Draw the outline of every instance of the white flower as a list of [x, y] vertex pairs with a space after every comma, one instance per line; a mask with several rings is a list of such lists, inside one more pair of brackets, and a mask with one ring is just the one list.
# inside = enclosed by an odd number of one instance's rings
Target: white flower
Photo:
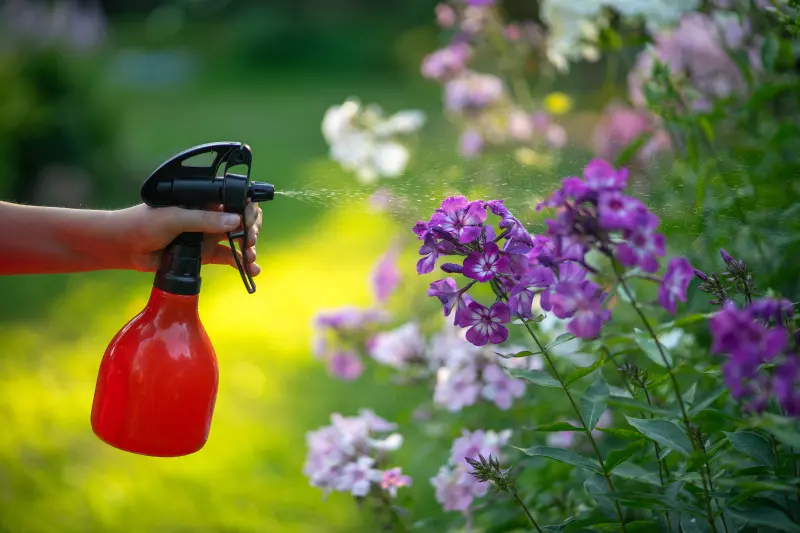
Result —
[[551, 63], [561, 72], [566, 72], [570, 62], [585, 59], [589, 61], [599, 60], [599, 51], [595, 45], [599, 35], [599, 28], [607, 24], [606, 9], [611, 9], [630, 21], [643, 21], [647, 30], [652, 33], [675, 25], [682, 15], [698, 8], [700, 0], [543, 0], [540, 4], [540, 16], [548, 28], [546, 56]]
[[347, 134], [352, 132], [353, 128], [353, 121], [359, 111], [360, 106], [358, 102], [352, 99], [347, 99], [345, 103], [339, 106], [333, 106], [328, 109], [323, 117], [322, 128], [322, 132], [325, 139], [329, 144], [333, 144]]
[[414, 110], [399, 111], [387, 119], [387, 120], [376, 125], [374, 129], [377, 136], [390, 136], [398, 133], [403, 134], [412, 133], [420, 129], [425, 122], [426, 116], [422, 111]]
[[363, 108], [357, 100], [352, 98], [345, 101], [342, 105], [330, 107], [325, 113], [322, 123], [322, 133], [330, 148], [329, 156], [347, 170], [353, 172], [362, 183], [372, 183], [382, 177], [390, 178], [400, 176], [404, 171], [410, 158], [409, 149], [399, 141], [398, 137], [413, 133], [421, 128], [426, 118], [422, 111], [412, 110], [401, 111], [385, 119], [382, 109], [374, 103]]

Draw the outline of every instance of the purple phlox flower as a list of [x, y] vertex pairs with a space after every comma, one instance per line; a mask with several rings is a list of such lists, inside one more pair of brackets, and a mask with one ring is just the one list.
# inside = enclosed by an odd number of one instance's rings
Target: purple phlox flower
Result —
[[608, 162], [602, 159], [597, 158], [591, 160], [585, 167], [583, 173], [585, 186], [594, 191], [620, 191], [625, 189], [629, 172], [627, 168], [616, 169]]
[[749, 307], [750, 312], [755, 316], [764, 320], [774, 320], [777, 324], [781, 325], [784, 321], [792, 318], [794, 313], [794, 307], [792, 303], [786, 299], [763, 298], [753, 302]]
[[604, 323], [610, 319], [611, 315], [610, 311], [604, 308], [603, 304], [606, 294], [596, 285], [590, 282], [584, 282], [580, 284], [564, 284], [568, 291], [559, 291], [559, 299], [563, 302], [567, 302], [572, 309], [571, 318], [566, 329], [577, 337], [590, 339], [597, 337]]
[[496, 277], [500, 274], [508, 273], [509, 260], [507, 256], [501, 252], [496, 244], [490, 242], [485, 244], [482, 251], [475, 251], [470, 253], [468, 257], [464, 260], [463, 269], [463, 274], [467, 277], [482, 282], [488, 281]]
[[364, 364], [360, 357], [352, 351], [341, 351], [333, 354], [328, 363], [328, 368], [331, 375], [337, 378], [347, 381], [351, 381], [356, 379], [364, 372]]
[[364, 408], [357, 416], [345, 417], [338, 413], [333, 413], [330, 417], [331, 424], [306, 434], [308, 452], [303, 469], [304, 474], [309, 477], [310, 485], [322, 488], [326, 493], [332, 490], [349, 492], [356, 496], [365, 496], [369, 491], [372, 484], [380, 481], [383, 473], [373, 468], [375, 462], [374, 455], [398, 449], [402, 443], [402, 436], [395, 433], [385, 438], [377, 438], [376, 433], [384, 433], [397, 427]]
[[515, 398], [519, 398], [523, 396], [525, 391], [525, 385], [524, 381], [511, 377], [503, 371], [501, 367], [497, 365], [491, 364], [483, 368], [482, 376], [483, 386], [480, 394], [486, 399], [493, 402], [499, 408], [504, 411], [509, 409], [512, 405]]
[[454, 77], [463, 71], [472, 55], [472, 49], [467, 43], [459, 42], [435, 51], [425, 57], [422, 62], [421, 71], [423, 77], [439, 81], [445, 81]]
[[554, 273], [550, 268], [542, 266], [536, 266], [529, 270], [515, 286], [511, 291], [508, 304], [513, 313], [525, 318], [532, 318], [532, 306], [534, 295], [534, 289], [548, 289], [556, 283], [556, 277]]
[[684, 257], [676, 257], [669, 262], [663, 279], [659, 287], [658, 294], [658, 302], [660, 306], [673, 315], [676, 311], [677, 301], [687, 302], [687, 289], [693, 277], [694, 269], [688, 260]]
[[757, 358], [740, 352], [737, 352], [730, 357], [722, 367], [724, 384], [730, 389], [733, 398], [738, 400], [753, 393], [753, 382], [756, 378], [758, 374], [759, 362]]
[[511, 430], [504, 430], [497, 432], [490, 430], [485, 431], [479, 430], [472, 432], [462, 428], [462, 435], [454, 440], [451, 451], [450, 463], [456, 465], [461, 465], [467, 468], [471, 468], [465, 458], [478, 459], [480, 454], [487, 458], [491, 455], [498, 458], [501, 454], [501, 448], [506, 445], [511, 436]]
[[572, 176], [563, 179], [561, 188], [554, 191], [550, 197], [537, 205], [537, 211], [545, 207], [559, 207], [564, 206], [571, 199], [576, 205], [594, 197], [594, 192], [584, 181], [577, 177]]
[[376, 469], [372, 468], [375, 462], [371, 457], [362, 456], [355, 461], [344, 466], [341, 477], [337, 485], [336, 489], [342, 491], [349, 491], [353, 496], [362, 497], [367, 495], [372, 482], [380, 482], [382, 475], [381, 471]]
[[397, 492], [397, 488], [410, 486], [413, 480], [408, 476], [402, 474], [402, 469], [398, 467], [383, 472], [380, 482], [381, 488], [388, 491], [391, 497], [396, 497]]
[[757, 364], [770, 361], [785, 348], [788, 342], [788, 334], [783, 327], [768, 328], [756, 320], [749, 309], [739, 309], [732, 303], [728, 303], [724, 308], [713, 316], [709, 321], [709, 326], [713, 339], [711, 352], [728, 354], [740, 364], [752, 360]]
[[455, 246], [451, 242], [445, 241], [437, 241], [436, 233], [439, 228], [431, 228], [424, 237], [424, 242], [419, 250], [419, 254], [424, 256], [417, 262], [417, 271], [420, 275], [432, 272], [440, 255], [447, 255], [451, 253], [455, 250]]
[[570, 294], [572, 290], [571, 286], [581, 283], [585, 280], [587, 273], [586, 269], [578, 263], [571, 261], [563, 261], [558, 266], [558, 272], [557, 283], [552, 283], [541, 293], [540, 304], [543, 310], [550, 311], [556, 306], [555, 315], [561, 319], [571, 316], [572, 308], [568, 307], [568, 300], [558, 300], [558, 284], [565, 284], [569, 286], [566, 290], [565, 294]]
[[454, 511], [467, 512], [474, 499], [484, 496], [488, 491], [488, 484], [480, 482], [463, 468], [454, 468], [447, 466], [442, 466], [436, 476], [430, 479], [432, 485], [435, 489], [436, 500], [441, 504], [444, 511]]
[[432, 282], [428, 291], [427, 295], [436, 297], [442, 302], [445, 316], [449, 315], [458, 298], [459, 292], [456, 282], [453, 278], [448, 277], [444, 279]]
[[794, 354], [789, 354], [786, 358], [775, 370], [772, 380], [772, 388], [778, 402], [787, 415], [794, 417], [800, 416], [800, 358]]
[[467, 406], [474, 405], [477, 401], [481, 388], [476, 367], [470, 364], [460, 368], [443, 366], [437, 370], [436, 383], [434, 391], [434, 403], [452, 412], [457, 412]]
[[418, 221], [412, 229], [417, 236], [419, 240], [424, 240], [429, 231], [430, 227], [429, 222], [425, 221]]
[[474, 301], [470, 295], [466, 293], [462, 293], [461, 297], [457, 300], [456, 311], [454, 318], [454, 325], [463, 328], [467, 327], [471, 325], [472, 310], [468, 308]]
[[421, 356], [424, 348], [424, 344], [418, 324], [411, 322], [390, 331], [379, 333], [370, 340], [368, 347], [370, 356], [378, 362], [400, 370]]
[[466, 0], [466, 4], [470, 6], [487, 6], [494, 5], [494, 0]]
[[510, 319], [510, 313], [507, 305], [501, 302], [495, 302], [490, 309], [476, 302], [471, 302], [467, 308], [468, 312], [464, 313], [464, 327], [470, 326], [465, 337], [476, 346], [482, 346], [488, 343], [499, 344], [508, 339], [508, 330], [502, 324], [508, 323]]
[[638, 266], [642, 271], [650, 273], [656, 272], [659, 267], [658, 257], [664, 256], [665, 252], [665, 240], [663, 235], [654, 232], [654, 230], [647, 226], [643, 226], [625, 232], [625, 242], [619, 244], [617, 248], [617, 257], [622, 264], [629, 267]]
[[466, 244], [476, 240], [481, 235], [482, 225], [487, 216], [485, 208], [485, 203], [481, 201], [469, 202], [465, 196], [445, 198], [440, 208], [435, 211], [430, 221], [430, 227], [437, 227], [455, 237], [459, 243]]
[[397, 288], [401, 280], [401, 274], [397, 265], [397, 251], [393, 249], [387, 252], [378, 262], [372, 274], [373, 289], [379, 302], [385, 302], [388, 298]]
[[626, 195], [618, 191], [602, 192], [598, 198], [598, 220], [602, 228], [610, 231], [619, 230], [635, 230], [640, 223], [647, 210], [645, 206], [637, 199]]

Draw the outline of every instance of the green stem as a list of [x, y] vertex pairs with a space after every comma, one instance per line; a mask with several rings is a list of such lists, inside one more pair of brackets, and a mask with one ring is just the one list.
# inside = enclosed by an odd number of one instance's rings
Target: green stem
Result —
[[[665, 460], [663, 462], [660, 456], [660, 447], [658, 443], [653, 441], [655, 455], [656, 457], [658, 468], [660, 484], [662, 491], [665, 487], [665, 483], [664, 476], [670, 477]], [[615, 365], [618, 371], [623, 377], [623, 382], [630, 395], [635, 398], [635, 392], [628, 379], [625, 378], [617, 361], [606, 348], [606, 352]], [[672, 531], [670, 515], [668, 511], [664, 511], [664, 515], [668, 526], [669, 531]], [[645, 386], [642, 387], [648, 404], [652, 407], [652, 405], [650, 398]], [[640, 412], [641, 418], [646, 418], [647, 416], [644, 412]]]
[[[568, 387], [557, 370], [550, 356], [549, 352], [539, 340], [528, 320], [520, 316], [527, 330], [551, 368], [554, 376], [567, 396], [577, 416], [585, 434], [588, 438], [602, 470], [602, 474], [606, 481], [610, 491], [615, 493], [615, 488], [610, 475], [607, 471], [600, 451], [591, 432], [586, 423], [579, 408]], [[619, 503], [616, 499], [612, 501], [623, 533], [627, 532]]]
[[518, 502], [524, 511], [537, 532], [539, 533], [543, 533], [541, 529], [534, 518], [529, 510], [522, 500], [518, 495], [516, 490], [513, 490], [512, 495], [514, 499]]
[[[644, 314], [628, 287], [626, 282], [616, 263], [612, 257], [612, 266], [619, 283], [632, 306], [655, 343], [663, 363], [668, 372], [673, 389], [681, 411], [685, 428], [695, 451], [699, 451], [695, 439], [691, 438], [692, 428], [690, 420], [681, 394], [679, 385], [662, 345], [650, 322]], [[701, 468], [700, 474], [705, 500], [707, 520], [711, 529], [712, 533], [717, 533], [710, 502], [711, 500], [705, 474]], [[709, 485], [712, 479], [708, 479]], [[703, 453], [705, 454], [704, 446]]]
[[395, 531], [400, 532], [407, 532], [408, 530], [399, 515], [394, 508], [391, 500], [385, 491], [381, 490], [380, 493], [380, 499], [383, 504], [384, 508], [388, 511], [392, 524], [396, 527]]

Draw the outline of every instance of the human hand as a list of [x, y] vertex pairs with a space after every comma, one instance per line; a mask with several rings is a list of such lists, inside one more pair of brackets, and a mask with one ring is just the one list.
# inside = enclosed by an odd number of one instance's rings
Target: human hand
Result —
[[[226, 232], [242, 230], [242, 217], [236, 214], [222, 212], [219, 205], [216, 210], [190, 210], [177, 207], [151, 208], [144, 203], [130, 208], [114, 212], [118, 228], [117, 249], [125, 255], [123, 259], [128, 268], [143, 272], [154, 272], [159, 268], [163, 249], [180, 234], [186, 232], [201, 232], [205, 234], [202, 247], [203, 264], [229, 265], [236, 268], [236, 262], [227, 241]], [[257, 203], [247, 203], [244, 215], [244, 225], [247, 229], [246, 247], [244, 255], [252, 276], [257, 276], [262, 268], [255, 263], [256, 255], [255, 245], [262, 223], [262, 211]], [[237, 251], [238, 258], [242, 260], [242, 254]], [[227, 244], [219, 244], [222, 240]]]

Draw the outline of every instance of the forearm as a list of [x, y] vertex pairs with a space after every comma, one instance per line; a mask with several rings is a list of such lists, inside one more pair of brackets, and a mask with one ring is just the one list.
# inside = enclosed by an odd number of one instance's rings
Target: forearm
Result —
[[0, 201], [0, 274], [6, 275], [21, 274], [39, 274], [62, 273], [125, 268], [125, 263], [128, 259], [116, 237], [115, 219], [110, 211], [100, 211], [20, 205]]

